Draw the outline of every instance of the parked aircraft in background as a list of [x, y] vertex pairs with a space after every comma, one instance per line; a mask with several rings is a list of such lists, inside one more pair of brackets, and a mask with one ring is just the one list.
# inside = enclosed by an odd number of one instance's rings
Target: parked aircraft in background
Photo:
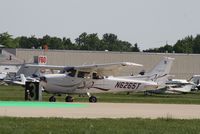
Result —
[[171, 79], [166, 82], [166, 86], [163, 88], [161, 88], [155, 91], [155, 90], [149, 91], [146, 93], [158, 93], [156, 94], [163, 93], [188, 93], [194, 90], [197, 91], [195, 90], [199, 90], [199, 87], [200, 75], [193, 75], [189, 80], [183, 79]]
[[[10, 84], [19, 83], [21, 85], [25, 85], [23, 79], [24, 79], [21, 74], [23, 74], [27, 81], [32, 81], [30, 80], [35, 81], [35, 78], [42, 76], [45, 73], [47, 73], [47, 70], [41, 68], [31, 67], [27, 67], [26, 64], [28, 63], [24, 63], [22, 64], [1, 64], [0, 67], [0, 76], [1, 84], [5, 84], [6, 83]], [[46, 64], [47, 62], [47, 57], [43, 55], [39, 55], [41, 56], [33, 56], [34, 61], [35, 62], [30, 64], [37, 64], [35, 65], [42, 64]]]
[[192, 91], [193, 90], [198, 90], [199, 88], [200, 75], [193, 75], [189, 80], [181, 79], [173, 79], [169, 80], [166, 84], [168, 93], [169, 92], [176, 93], [176, 92], [183, 93], [187, 93]]
[[30, 67], [26, 67], [26, 66], [25, 62], [24, 64], [21, 64], [20, 67], [17, 72], [13, 75], [10, 75], [8, 72], [2, 81], [2, 84], [11, 84], [25, 86], [25, 85], [27, 81], [32, 82], [39, 82], [39, 77], [43, 75], [42, 74], [40, 71], [40, 68]]
[[200, 75], [194, 75], [187, 81], [192, 82], [195, 84], [196, 88], [196, 89], [200, 90]]
[[192, 82], [186, 80], [180, 79], [171, 79], [173, 80], [168, 80], [170, 81], [166, 82], [166, 89], [165, 93], [187, 93], [191, 92], [191, 90], [195, 88], [195, 84]]
[[39, 77], [35, 78], [31, 77], [25, 77], [25, 75], [24, 74], [20, 74], [20, 76], [17, 76], [11, 79], [5, 79], [4, 82], [8, 84], [17, 85], [25, 86], [26, 84], [26, 82], [39, 82]]
[[6, 78], [7, 74], [7, 72], [0, 72], [0, 81], [4, 80]]

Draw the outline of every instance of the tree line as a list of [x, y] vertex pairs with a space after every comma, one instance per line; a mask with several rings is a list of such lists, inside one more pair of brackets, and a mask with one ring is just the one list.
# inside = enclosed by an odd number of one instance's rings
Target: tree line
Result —
[[[52, 37], [48, 35], [46, 35], [41, 38], [37, 38], [34, 36], [29, 37], [23, 36], [17, 37], [15, 38], [11, 35], [6, 32], [0, 34], [0, 44], [5, 46], [7, 48], [30, 48], [41, 49], [45, 46], [48, 46], [49, 49], [68, 50], [83, 50], [100, 51], [104, 51], [106, 50], [111, 51], [132, 52], [140, 52], [140, 50], [137, 43], [133, 45], [129, 42], [118, 39], [117, 35], [110, 33], [108, 33], [104, 34], [102, 38], [100, 39], [97, 33], [88, 34], [85, 32], [81, 34], [72, 42], [70, 38], [63, 37], [63, 38], [56, 37]], [[145, 50], [142, 51], [145, 52], [152, 52], [167, 53], [165, 52], [172, 53], [200, 53], [200, 35], [195, 36], [197, 37], [189, 36], [188, 36], [180, 40], [179, 40], [173, 45], [166, 44], [160, 47], [156, 48], [152, 48]]]
[[145, 50], [142, 51], [147, 52], [156, 52], [163, 53], [167, 52], [172, 53], [194, 53], [199, 54], [200, 52], [200, 35], [195, 36], [197, 37], [189, 36], [188, 36], [182, 39], [177, 41], [174, 45], [171, 45], [167, 44], [158, 48], [149, 49]]
[[123, 41], [118, 39], [117, 35], [111, 33], [107, 33], [103, 35], [102, 39], [99, 38], [97, 33], [88, 34], [85, 32], [79, 35], [79, 37], [75, 39], [74, 43], [72, 42], [70, 38], [63, 37], [63, 38], [56, 37], [52, 37], [48, 35], [46, 35], [41, 38], [37, 38], [34, 36], [29, 37], [23, 36], [14, 38], [14, 37], [6, 32], [0, 34], [0, 44], [5, 46], [7, 48], [30, 48], [41, 49], [45, 46], [48, 46], [49, 49], [69, 50], [79, 50], [106, 51], [104, 50], [113, 51], [118, 51], [135, 52], [139, 52], [140, 50], [137, 44], [137, 43], [133, 45], [127, 41]]

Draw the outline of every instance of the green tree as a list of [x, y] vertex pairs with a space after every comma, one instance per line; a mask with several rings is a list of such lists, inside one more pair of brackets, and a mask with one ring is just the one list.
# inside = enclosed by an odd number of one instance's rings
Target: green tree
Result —
[[85, 32], [80, 35], [79, 36], [79, 37], [75, 39], [75, 43], [77, 44], [79, 50], [80, 49], [87, 50], [87, 48], [85, 48], [86, 44], [86, 39], [87, 33]]
[[56, 37], [51, 37], [49, 41], [48, 47], [51, 49], [64, 49], [63, 45], [62, 44], [62, 40], [60, 38]]
[[192, 50], [193, 46], [193, 37], [191, 36], [189, 36], [181, 40], [176, 41], [178, 42], [173, 46], [174, 51], [177, 53], [193, 53], [193, 48]]
[[137, 43], [136, 42], [132, 48], [132, 52], [140, 52], [140, 50]]
[[[104, 34], [101, 42], [104, 49], [107, 50], [112, 51], [116, 51], [117, 49], [117, 47], [114, 46], [117, 45], [117, 40], [118, 40], [116, 35], [115, 34], [111, 34], [105, 33], [107, 34]], [[120, 49], [121, 48], [118, 49], [119, 51]]]
[[97, 33], [89, 34], [88, 34], [84, 32], [85, 33], [82, 33], [79, 37], [75, 39], [75, 41], [80, 50], [98, 50], [102, 49], [100, 47], [100, 39], [98, 37]]
[[195, 39], [193, 41], [193, 47], [192, 50], [193, 48], [193, 53], [200, 53], [200, 35], [197, 35]]
[[27, 37], [23, 36], [18, 38], [19, 42], [19, 47], [22, 48], [38, 48], [40, 46], [40, 42], [38, 40], [35, 36]]
[[71, 42], [70, 38], [67, 38], [66, 40], [65, 36], [62, 40], [63, 48], [69, 50], [76, 50], [77, 48], [77, 46]]
[[16, 40], [12, 38], [12, 35], [11, 35], [6, 32], [5, 33], [1, 33], [0, 36], [0, 44], [4, 45], [6, 47], [11, 48], [15, 48], [19, 46], [19, 40], [16, 39]]
[[40, 46], [43, 47], [45, 45], [49, 45], [51, 37], [48, 35], [43, 36], [41, 39], [38, 39], [39, 41]]
[[97, 33], [92, 33], [94, 34], [88, 34], [86, 37], [86, 46], [88, 49], [86, 50], [100, 50], [100, 46], [99, 48], [100, 43], [100, 39], [98, 37]]

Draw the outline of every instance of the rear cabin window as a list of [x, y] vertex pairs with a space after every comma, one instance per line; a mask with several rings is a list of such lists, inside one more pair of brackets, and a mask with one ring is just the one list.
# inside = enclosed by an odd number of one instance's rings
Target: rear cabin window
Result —
[[92, 76], [93, 79], [103, 79], [103, 77], [98, 75], [96, 74], [98, 73], [93, 73]]
[[89, 72], [87, 72], [79, 71], [77, 77], [81, 78], [85, 78], [89, 76]]

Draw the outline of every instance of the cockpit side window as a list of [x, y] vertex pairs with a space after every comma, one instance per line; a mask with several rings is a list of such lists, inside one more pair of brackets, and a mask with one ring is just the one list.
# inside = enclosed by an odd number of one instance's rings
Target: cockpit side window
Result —
[[72, 67], [68, 67], [70, 68], [64, 68], [66, 69], [62, 70], [62, 73], [66, 73], [67, 75], [71, 77], [75, 77], [76, 73], [76, 70]]
[[68, 72], [68, 76], [75, 77], [76, 72], [77, 71], [73, 69], [73, 70], [66, 71]]

